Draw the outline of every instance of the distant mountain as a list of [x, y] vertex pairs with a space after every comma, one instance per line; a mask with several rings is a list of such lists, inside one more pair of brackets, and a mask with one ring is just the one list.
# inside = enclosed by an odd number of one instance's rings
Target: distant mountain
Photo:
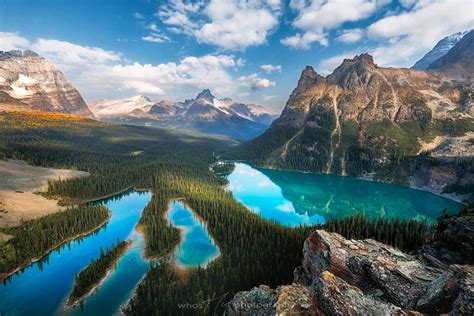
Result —
[[97, 118], [106, 117], [111, 117], [125, 115], [129, 114], [134, 111], [141, 111], [146, 114], [154, 104], [148, 97], [144, 96], [133, 96], [135, 97], [121, 99], [109, 100], [102, 99], [94, 101], [89, 103], [89, 107], [94, 114]]
[[106, 101], [101, 100], [91, 103], [91, 108], [98, 117], [109, 122], [165, 127], [203, 132], [213, 134], [221, 134], [243, 140], [252, 138], [261, 134], [278, 115], [276, 112], [267, 109], [261, 105], [238, 103], [229, 98], [219, 99], [214, 96], [209, 89], [204, 89], [195, 98], [186, 100], [184, 102], [162, 101], [155, 103], [144, 97], [136, 97], [129, 99]]
[[[397, 175], [398, 181], [407, 182], [416, 170], [425, 170], [425, 177], [439, 176], [445, 177], [436, 184], [432, 182], [434, 191], [465, 176], [467, 183], [474, 184], [474, 168], [451, 168], [446, 160], [442, 165], [445, 170], [430, 173], [431, 165], [416, 167], [405, 162], [407, 157], [416, 157], [428, 150], [435, 159], [474, 159], [474, 143], [468, 140], [474, 138], [474, 92], [470, 81], [452, 82], [441, 73], [416, 71], [408, 69], [384, 68], [377, 66], [370, 55], [362, 54], [352, 59], [346, 59], [327, 78], [317, 74], [310, 65], [305, 68], [280, 117], [259, 137], [236, 147], [228, 154], [229, 158], [246, 160], [267, 167], [358, 176], [362, 175], [393, 179], [395, 168], [406, 168]], [[463, 44], [461, 40], [452, 50]], [[464, 58], [466, 54], [455, 54]], [[450, 51], [444, 58], [452, 55]]]
[[474, 72], [474, 29], [462, 37], [462, 39], [443, 56], [430, 64], [427, 70], [435, 71], [451, 78], [465, 80], [465, 79], [472, 80]]
[[38, 56], [35, 52], [14, 50], [6, 52], [0, 50], [0, 99], [11, 104], [15, 103], [28, 106], [46, 111], [55, 112], [60, 112], [90, 117], [94, 117], [78, 91], [66, 78], [62, 72], [46, 59]]
[[420, 70], [426, 70], [432, 62], [442, 57], [455, 45], [460, 41], [462, 37], [469, 32], [465, 31], [463, 32], [458, 32], [454, 34], [447, 36], [442, 39], [436, 44], [432, 50], [427, 53], [411, 67], [411, 69]]

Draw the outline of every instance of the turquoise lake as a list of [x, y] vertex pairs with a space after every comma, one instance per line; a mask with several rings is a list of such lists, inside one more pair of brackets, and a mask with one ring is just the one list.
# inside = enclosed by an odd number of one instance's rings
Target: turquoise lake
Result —
[[384, 217], [404, 220], [415, 219], [434, 222], [444, 208], [451, 212], [456, 212], [460, 210], [461, 204], [450, 199], [428, 192], [402, 186], [333, 175], [305, 173], [257, 168], [244, 163], [235, 163], [235, 168], [227, 177], [229, 184], [227, 189], [232, 192], [234, 197], [252, 211], [269, 220], [288, 226], [308, 225], [325, 222], [332, 219], [341, 218], [359, 213], [365, 213], [368, 218], [375, 218]]
[[[30, 316], [67, 314], [82, 315], [113, 315], [117, 313], [120, 307], [127, 301], [140, 280], [145, 274], [151, 263], [143, 258], [144, 240], [143, 235], [136, 231], [135, 227], [141, 217], [142, 211], [151, 199], [151, 193], [131, 190], [122, 194], [95, 202], [106, 205], [112, 213], [109, 222], [95, 233], [74, 241], [69, 242], [51, 253], [40, 262], [32, 264], [21, 272], [12, 276], [4, 285], [0, 285], [0, 315], [26, 315]], [[182, 268], [203, 267], [209, 262], [219, 256], [220, 252], [207, 233], [203, 223], [196, 219], [191, 210], [187, 209], [182, 202], [176, 201], [171, 204], [170, 217], [171, 223], [184, 231], [184, 237], [174, 256], [178, 265]], [[64, 310], [64, 304], [73, 287], [74, 278], [77, 273], [89, 264], [91, 260], [99, 256], [101, 247], [105, 249], [115, 244], [117, 240], [131, 240], [132, 244], [118, 261], [116, 267], [95, 293], [84, 301], [82, 308]]]
[[206, 267], [208, 263], [220, 256], [220, 251], [207, 231], [205, 224], [196, 217], [195, 214], [181, 201], [175, 200], [170, 203], [170, 208], [167, 214], [167, 217], [171, 224], [182, 231], [183, 240], [182, 241], [173, 254], [173, 258], [178, 267], [183, 268]]

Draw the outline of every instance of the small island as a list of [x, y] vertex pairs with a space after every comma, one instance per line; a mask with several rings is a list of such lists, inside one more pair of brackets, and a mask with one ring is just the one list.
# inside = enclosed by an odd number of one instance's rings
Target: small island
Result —
[[73, 306], [79, 304], [88, 296], [93, 292], [95, 288], [101, 284], [107, 277], [112, 268], [114, 267], [117, 261], [125, 252], [128, 247], [131, 243], [130, 241], [117, 241], [117, 243], [105, 251], [105, 253], [101, 247], [100, 255], [97, 259], [91, 260], [91, 263], [77, 274], [75, 278], [74, 288], [68, 299], [67, 304], [69, 306]]

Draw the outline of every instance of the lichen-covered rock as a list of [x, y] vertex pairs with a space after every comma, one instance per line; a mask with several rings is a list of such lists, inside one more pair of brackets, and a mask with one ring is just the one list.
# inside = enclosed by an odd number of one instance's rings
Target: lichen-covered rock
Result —
[[239, 292], [234, 297], [227, 305], [225, 315], [239, 316], [241, 315], [258, 316], [275, 315], [275, 304], [277, 300], [277, 294], [275, 290], [273, 290], [266, 286], [260, 286], [259, 288], [255, 287], [249, 291]]
[[450, 314], [453, 315], [474, 315], [474, 266], [463, 266], [459, 267], [463, 273], [463, 276], [460, 283], [460, 292], [453, 304], [453, 309]]
[[245, 315], [260, 315], [264, 316], [271, 315], [303, 315], [307, 316], [322, 315], [318, 310], [314, 302], [314, 296], [309, 288], [296, 284], [292, 284], [279, 287], [275, 290], [263, 285], [256, 287], [249, 291], [237, 293], [231, 301], [227, 305], [225, 314], [230, 316]]
[[367, 295], [357, 287], [351, 285], [328, 271], [324, 271], [315, 283], [315, 292], [317, 299], [317, 304], [326, 315], [406, 315], [410, 314], [413, 315], [411, 311], [406, 311], [392, 304], [384, 302], [375, 295]]
[[474, 264], [474, 211], [465, 211], [462, 215], [453, 215], [439, 221], [437, 225], [430, 230], [427, 235], [427, 239], [420, 252], [423, 254], [428, 254], [447, 264]]
[[323, 315], [316, 306], [314, 300], [314, 293], [312, 293], [310, 289], [304, 286], [294, 283], [294, 284], [283, 286], [277, 287], [277, 301], [275, 305], [275, 309], [276, 315], [300, 315], [304, 316], [317, 315]]
[[414, 309], [425, 311], [439, 310], [443, 312], [448, 312], [450, 306], [439, 306], [439, 297], [451, 296], [451, 302], [457, 295], [456, 288], [453, 284], [454, 276], [449, 270], [445, 271], [428, 266], [416, 257], [405, 254], [395, 248], [369, 239], [361, 241], [347, 240], [339, 234], [319, 230], [313, 234], [305, 241], [304, 247], [303, 272], [313, 280], [313, 284], [320, 281], [320, 276], [323, 272], [328, 271], [365, 292], [377, 290], [383, 293], [383, 298], [404, 309]]
[[[470, 265], [449, 265], [436, 258], [434, 252], [426, 253], [422, 251], [416, 256], [403, 253], [397, 249], [373, 240], [349, 240], [336, 233], [318, 230], [307, 238], [304, 244], [304, 258], [301, 266], [294, 270], [294, 284], [279, 287], [275, 290], [262, 286], [251, 291], [238, 293], [229, 304], [226, 315], [410, 315], [433, 314], [474, 315], [474, 268]], [[457, 218], [452, 218], [445, 223], [443, 231], [446, 239], [446, 231], [452, 233], [451, 239], [465, 241], [466, 225], [470, 220], [470, 213], [465, 212]]]

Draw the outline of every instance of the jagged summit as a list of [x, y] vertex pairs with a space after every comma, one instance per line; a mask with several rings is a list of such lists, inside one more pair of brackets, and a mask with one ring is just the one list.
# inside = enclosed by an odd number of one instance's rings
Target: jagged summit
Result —
[[195, 99], [197, 100], [202, 99], [206, 100], [210, 102], [212, 102], [216, 97], [211, 93], [210, 89], [203, 89], [196, 97]]
[[30, 50], [26, 50], [22, 52], [21, 50], [11, 50], [9, 51], [0, 51], [0, 59], [15, 57], [19, 58], [24, 57], [39, 57], [39, 55], [35, 52]]
[[298, 82], [297, 87], [293, 93], [297, 92], [301, 92], [306, 90], [318, 82], [318, 80], [324, 80], [324, 77], [320, 75], [315, 71], [313, 67], [308, 65], [304, 69], [301, 74], [300, 78]]
[[366, 53], [361, 53], [363, 54], [357, 55], [351, 59], [344, 59], [341, 66], [346, 66], [360, 63], [364, 65], [372, 66], [377, 67], [375, 63], [374, 62], [373, 58], [370, 54]]
[[344, 59], [341, 65], [334, 70], [332, 74], [327, 77], [328, 82], [340, 85], [340, 86], [348, 88], [367, 84], [370, 79], [378, 67], [374, 62], [373, 57], [367, 53], [363, 53], [354, 57], [353, 59]]

